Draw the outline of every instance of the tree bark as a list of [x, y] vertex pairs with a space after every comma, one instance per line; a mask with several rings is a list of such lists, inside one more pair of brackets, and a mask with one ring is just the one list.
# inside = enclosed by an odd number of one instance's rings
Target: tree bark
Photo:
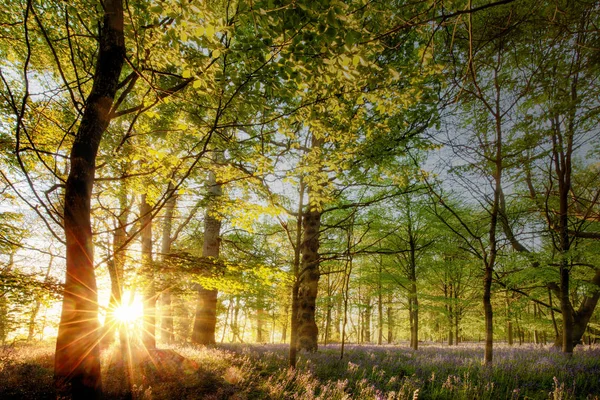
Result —
[[114, 311], [122, 304], [125, 258], [125, 244], [127, 241], [127, 230], [126, 228], [130, 210], [127, 197], [127, 186], [121, 181], [118, 194], [119, 208], [119, 213], [116, 220], [117, 225], [113, 233], [112, 253], [112, 258], [107, 264], [111, 285], [111, 294], [106, 318], [103, 329], [104, 333], [103, 342], [110, 345], [114, 340], [116, 332], [120, 329], [119, 323], [114, 316]]
[[304, 237], [302, 245], [302, 255], [298, 285], [298, 313], [297, 317], [298, 325], [298, 333], [297, 342], [299, 350], [305, 350], [311, 352], [317, 351], [318, 345], [318, 328], [315, 321], [316, 301], [318, 289], [318, 284], [320, 276], [319, 267], [319, 236], [321, 212], [314, 209], [307, 212], [304, 217], [303, 223]]
[[291, 296], [290, 337], [289, 360], [289, 364], [291, 368], [295, 368], [297, 360], [298, 340], [298, 303], [300, 264], [300, 259], [302, 239], [302, 235], [301, 235], [304, 217], [303, 210], [304, 184], [302, 178], [300, 181], [299, 200], [296, 224], [295, 238], [292, 246], [294, 250], [293, 269], [293, 280]]
[[508, 289], [506, 292], [506, 302], [507, 324], [507, 337], [508, 345], [511, 346], [513, 345], [513, 330], [511, 314], [510, 307], [510, 303], [508, 293]]
[[103, 4], [105, 12], [99, 35], [99, 49], [91, 91], [86, 101], [84, 113], [70, 153], [70, 171], [65, 185], [64, 224], [66, 243], [66, 276], [62, 310], [57, 339], [55, 361], [55, 381], [59, 395], [76, 399], [95, 399], [100, 397], [102, 390], [100, 367], [98, 305], [97, 289], [94, 269], [91, 221], [91, 197], [94, 180], [96, 156], [102, 136], [110, 122], [110, 114], [125, 56], [123, 25], [123, 0], [106, 0]]
[[266, 315], [264, 307], [264, 298], [261, 293], [257, 296], [256, 317], [256, 343], [263, 343], [268, 340], [265, 340], [266, 336], [264, 330], [264, 323]]
[[[217, 313], [216, 315], [218, 291], [215, 289], [200, 288], [198, 292], [198, 301], [196, 311], [192, 336], [192, 342], [201, 345], [212, 345], [216, 343], [215, 335], [217, 319]], [[215, 173], [211, 171], [208, 177], [208, 188], [209, 204], [205, 213], [204, 234], [204, 239], [202, 251], [202, 256], [209, 259], [214, 260], [218, 259], [220, 250], [220, 240], [221, 219], [217, 212], [219, 199], [222, 195], [222, 184], [217, 182]], [[207, 275], [212, 275], [213, 271], [207, 271]]]
[[[410, 208], [407, 208], [408, 216], [408, 222], [409, 254], [409, 276], [410, 282], [409, 291], [409, 295], [411, 330], [411, 349], [418, 350], [418, 326], [419, 322], [418, 317], [418, 298], [416, 280], [417, 279], [416, 272], [416, 239], [413, 233], [413, 222], [410, 210]], [[408, 204], [408, 197], [407, 199], [407, 206]]]
[[[37, 296], [34, 307], [30, 316], [28, 327], [28, 336], [27, 341], [29, 342], [34, 339], [36, 323], [37, 316], [41, 307], [42, 303], [41, 298]], [[51, 254], [50, 258], [49, 263], [46, 270], [44, 282], [48, 282], [54, 258]], [[11, 259], [10, 263], [12, 264], [12, 253], [11, 255]]]
[[[170, 196], [165, 205], [165, 210], [163, 220], [161, 246], [161, 258], [164, 263], [170, 252], [173, 239], [171, 239], [174, 211], [177, 200], [177, 196], [173, 192], [173, 186], [170, 182], [167, 190]], [[165, 343], [170, 344], [174, 341], [173, 315], [172, 304], [172, 296], [170, 286], [163, 289], [161, 297], [161, 338]]]
[[384, 321], [383, 316], [383, 304], [382, 281], [382, 260], [380, 260], [379, 268], [378, 285], [378, 342], [377, 340], [378, 345], [383, 345], [383, 325]]
[[153, 262], [153, 254], [152, 249], [153, 245], [152, 230], [152, 207], [148, 204], [146, 195], [143, 195], [140, 211], [142, 228], [141, 231], [141, 244], [142, 266], [143, 272], [146, 278], [146, 285], [143, 298], [143, 322], [142, 343], [146, 349], [156, 349], [156, 299], [157, 301], [155, 282], [155, 274]]
[[393, 297], [392, 293], [389, 293], [388, 296], [387, 318], [387, 324], [388, 328], [387, 341], [388, 344], [392, 344], [394, 339], [393, 332], [394, 325], [393, 304]]
[[452, 288], [452, 284], [447, 284], [449, 285], [444, 284], [444, 295], [447, 301], [446, 309], [448, 316], [448, 340], [447, 344], [451, 347], [454, 343], [453, 336], [453, 324], [454, 320], [453, 315], [453, 303]]

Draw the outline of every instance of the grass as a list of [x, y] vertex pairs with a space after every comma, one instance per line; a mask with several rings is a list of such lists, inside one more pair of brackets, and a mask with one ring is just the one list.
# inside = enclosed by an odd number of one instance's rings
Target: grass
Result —
[[[296, 372], [287, 368], [287, 345], [225, 345], [213, 348], [198, 348], [183, 346], [151, 352], [135, 349], [132, 354], [133, 363], [132, 378], [134, 384], [133, 397], [139, 399], [342, 399], [543, 399], [561, 400], [600, 398], [600, 347], [578, 347], [571, 358], [549, 347], [496, 345], [494, 353], [494, 365], [488, 368], [481, 363], [483, 349], [477, 344], [463, 344], [452, 348], [429, 344], [416, 351], [401, 346], [348, 346], [344, 360], [339, 360], [339, 346], [322, 347], [317, 354], [301, 354]], [[52, 388], [53, 345], [0, 347], [0, 399], [50, 399], [56, 396]], [[126, 382], [123, 378], [126, 365], [118, 348], [110, 348], [103, 351], [103, 380], [106, 399], [120, 399], [125, 397]]]

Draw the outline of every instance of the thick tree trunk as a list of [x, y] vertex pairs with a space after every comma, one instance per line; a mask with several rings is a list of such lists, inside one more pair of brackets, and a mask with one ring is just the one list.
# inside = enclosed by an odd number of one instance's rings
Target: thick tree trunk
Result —
[[[217, 182], [215, 174], [211, 171], [208, 178], [208, 188], [209, 204], [205, 213], [204, 230], [204, 239], [202, 251], [202, 256], [215, 262], [219, 256], [221, 238], [220, 240], [221, 219], [217, 211], [217, 205], [222, 194], [222, 184]], [[196, 311], [192, 336], [192, 342], [202, 345], [211, 345], [216, 343], [215, 335], [217, 319], [217, 301], [218, 293], [216, 289], [211, 289], [201, 288], [198, 292], [198, 301]], [[207, 271], [207, 275], [212, 275], [215, 271]]]
[[[600, 297], [600, 290], [595, 290], [593, 294], [585, 297], [577, 311], [572, 311], [572, 318], [570, 326], [567, 328], [571, 333], [570, 341], [572, 350], [577, 345], [581, 343], [586, 330], [588, 327], [589, 321], [593, 314]], [[565, 320], [563, 315], [563, 329], [559, 333], [558, 329], [554, 329], [557, 334], [554, 346], [563, 348], [564, 351], [565, 342], [564, 337], [564, 330]], [[600, 287], [600, 271], [597, 271], [592, 281], [592, 283]], [[563, 302], [561, 300], [561, 307]]]
[[156, 299], [157, 301], [155, 282], [155, 274], [153, 262], [153, 254], [152, 249], [153, 245], [152, 230], [152, 208], [148, 203], [145, 195], [143, 195], [140, 211], [141, 217], [141, 244], [142, 266], [143, 272], [146, 278], [146, 285], [143, 298], [143, 309], [144, 311], [143, 322], [142, 343], [146, 349], [152, 349], [156, 348]]
[[64, 224], [66, 243], [66, 276], [63, 303], [58, 333], [55, 360], [55, 380], [59, 395], [76, 399], [94, 399], [100, 397], [102, 389], [100, 369], [98, 303], [96, 281], [94, 269], [92, 235], [90, 216], [91, 198], [94, 180], [96, 156], [102, 136], [110, 121], [110, 114], [125, 56], [122, 0], [106, 0], [103, 4], [105, 12], [99, 36], [99, 50], [91, 92], [86, 100], [85, 109], [70, 153], [70, 171], [65, 185]]
[[298, 313], [297, 317], [298, 325], [298, 331], [297, 344], [299, 349], [313, 352], [317, 350], [318, 346], [318, 328], [315, 321], [316, 301], [318, 289], [318, 284], [320, 276], [319, 267], [319, 236], [321, 212], [317, 210], [311, 210], [305, 214], [303, 222], [304, 236], [302, 246], [302, 256], [298, 281]]

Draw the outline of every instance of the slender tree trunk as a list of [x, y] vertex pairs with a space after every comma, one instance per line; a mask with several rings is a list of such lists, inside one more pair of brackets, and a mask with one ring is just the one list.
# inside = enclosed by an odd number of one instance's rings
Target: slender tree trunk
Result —
[[536, 344], [540, 344], [540, 342], [541, 342], [539, 333], [537, 329], [537, 322], [539, 318], [538, 309], [537, 305], [535, 302], [533, 305], [534, 329], [534, 343]]
[[147, 280], [143, 298], [143, 303], [144, 315], [143, 322], [142, 343], [146, 349], [156, 349], [156, 299], [155, 274], [153, 262], [153, 254], [152, 249], [153, 245], [152, 230], [152, 208], [147, 201], [146, 195], [143, 194], [141, 207], [140, 211], [142, 228], [141, 231], [141, 242], [142, 266], [143, 272]]
[[[37, 317], [42, 304], [41, 300], [38, 296], [35, 302], [34, 307], [30, 316], [28, 327], [28, 336], [27, 341], [29, 342], [34, 339], [36, 322]], [[54, 258], [51, 254], [50, 258], [49, 263], [47, 267], [45, 275], [44, 282], [48, 282]], [[11, 258], [10, 264], [12, 264], [12, 253]]]
[[237, 297], [234, 297], [234, 303], [233, 316], [231, 324], [232, 334], [232, 342], [236, 342], [236, 339], [242, 342], [242, 341], [239, 335], [239, 318], [240, 304], [239, 296], [235, 296]]
[[[161, 259], [164, 264], [171, 250], [173, 239], [171, 238], [174, 212], [177, 200], [177, 196], [173, 192], [173, 184], [169, 183], [167, 191], [170, 196], [165, 205], [165, 209], [163, 219], [161, 245]], [[172, 300], [171, 290], [170, 286], [163, 289], [161, 296], [161, 338], [165, 343], [169, 344], [173, 343], [174, 339]]]
[[558, 326], [556, 320], [553, 308], [552, 290], [549, 287], [548, 291], [550, 310], [551, 317], [553, 324], [554, 331], [555, 333], [555, 337], [558, 342], [559, 334]]
[[265, 338], [264, 329], [264, 325], [265, 313], [263, 301], [264, 302], [263, 296], [259, 294], [257, 301], [256, 320], [256, 329], [257, 327], [256, 336], [256, 343], [262, 343], [266, 342]]
[[484, 279], [484, 291], [483, 298], [485, 322], [485, 343], [484, 364], [491, 364], [493, 360], [493, 314], [491, 300], [491, 285], [493, 276], [493, 267], [486, 265]]
[[446, 310], [447, 310], [449, 326], [448, 327], [448, 345], [451, 346], [454, 344], [453, 335], [453, 320], [454, 322], [453, 313], [453, 305], [452, 288], [452, 284], [444, 285], [444, 295], [447, 300]]
[[323, 341], [325, 346], [327, 346], [329, 339], [330, 330], [332, 318], [332, 314], [333, 304], [332, 298], [331, 275], [329, 272], [326, 277], [327, 277], [327, 281], [326, 286], [327, 290], [326, 305], [326, 317], [324, 323], [324, 336]]
[[394, 339], [393, 331], [394, 329], [394, 325], [393, 304], [393, 297], [392, 293], [389, 293], [388, 296], [387, 318], [387, 323], [388, 329], [387, 340], [388, 344], [392, 344]]
[[332, 313], [333, 305], [330, 298], [328, 298], [327, 310], [326, 315], [324, 331], [324, 345], [327, 346], [329, 339], [331, 327], [332, 317]]
[[69, 174], [65, 186], [64, 213], [64, 224], [66, 243], [66, 277], [62, 310], [57, 339], [55, 358], [55, 381], [60, 395], [77, 399], [98, 399], [102, 391], [100, 367], [98, 306], [97, 290], [93, 259], [93, 248], [90, 216], [92, 188], [94, 181], [96, 156], [102, 136], [110, 121], [110, 112], [118, 85], [125, 54], [123, 27], [123, 0], [107, 0], [103, 3], [104, 15], [99, 36], [99, 48], [91, 91], [86, 101], [84, 113], [71, 149]]
[[[204, 240], [202, 252], [203, 257], [211, 261], [218, 259], [220, 250], [220, 240], [221, 219], [217, 212], [217, 205], [222, 194], [222, 184], [217, 182], [215, 174], [211, 171], [209, 175], [208, 183], [209, 187], [209, 205], [205, 214], [204, 231]], [[216, 343], [215, 334], [217, 319], [216, 311], [217, 307], [217, 299], [218, 293], [216, 289], [211, 289], [201, 288], [198, 293], [198, 300], [192, 338], [192, 342], [202, 345], [211, 345]]]
[[349, 258], [346, 264], [344, 274], [343, 299], [343, 317], [341, 333], [341, 340], [340, 359], [343, 359], [344, 355], [346, 338], [346, 327], [348, 319], [349, 293], [349, 289], [350, 277], [352, 269], [352, 259], [349, 255]]
[[371, 298], [367, 293], [365, 300], [365, 304], [366, 306], [364, 312], [363, 324], [364, 328], [364, 342], [369, 343], [371, 342], [371, 323], [372, 311]]
[[230, 320], [230, 314], [232, 314], [233, 309], [233, 298], [229, 300], [228, 306], [226, 312], [226, 317], [224, 322], [220, 343], [223, 344], [226, 336], [228, 325], [231, 325]]
[[126, 244], [127, 240], [127, 233], [126, 228], [130, 211], [130, 207], [127, 197], [127, 186], [121, 181], [117, 197], [119, 201], [119, 214], [116, 221], [117, 225], [113, 233], [112, 253], [112, 258], [107, 264], [111, 285], [111, 294], [106, 318], [103, 329], [104, 333], [103, 341], [106, 345], [113, 343], [116, 333], [120, 328], [119, 324], [114, 315], [115, 310], [122, 305], [123, 288]]
[[459, 344], [462, 340], [460, 333], [460, 313], [457, 305], [455, 305], [455, 324], [454, 322], [455, 330], [455, 345], [459, 345]]
[[290, 318], [290, 309], [289, 305], [286, 305], [285, 310], [285, 317], [282, 326], [281, 344], [282, 343], [286, 343], [287, 339], [288, 322]]
[[384, 321], [383, 316], [383, 304], [382, 281], [382, 265], [380, 260], [379, 268], [378, 291], [378, 345], [383, 345], [383, 325]]
[[413, 282], [411, 285], [411, 295], [413, 296], [412, 303], [411, 311], [412, 315], [411, 320], [412, 320], [411, 341], [411, 345], [412, 349], [417, 350], [418, 348], [418, 333], [419, 327], [418, 306], [418, 302], [416, 290], [416, 286]]
[[510, 308], [510, 302], [509, 297], [508, 290], [506, 290], [505, 295], [506, 308], [507, 328], [507, 337], [508, 345], [511, 346], [513, 345], [513, 330], [511, 313]]
[[298, 344], [298, 298], [299, 284], [297, 278], [294, 281], [292, 288], [292, 302], [291, 309], [292, 307], [291, 318], [291, 333], [289, 355], [289, 360], [291, 369], [296, 367]]
[[[0, 298], [0, 344], [5, 345], [8, 334], [10, 330], [10, 326], [8, 318], [9, 311], [8, 307], [8, 303], [6, 298], [3, 294]], [[9, 255], [9, 259], [7, 267], [0, 273], [0, 279], [5, 279], [2, 275], [10, 272], [14, 266], [14, 251], [11, 251]]]

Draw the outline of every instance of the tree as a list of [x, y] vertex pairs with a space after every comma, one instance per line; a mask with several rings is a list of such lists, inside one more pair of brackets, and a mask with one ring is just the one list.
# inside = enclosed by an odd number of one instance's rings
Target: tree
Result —
[[[96, 318], [98, 311], [96, 280], [94, 272], [90, 207], [95, 168], [95, 159], [102, 136], [110, 121], [110, 115], [118, 85], [121, 71], [125, 58], [125, 42], [123, 28], [123, 6], [121, 0], [108, 0], [104, 5], [104, 15], [98, 39], [99, 50], [96, 65], [93, 86], [87, 98], [81, 122], [70, 152], [70, 170], [65, 186], [64, 223], [66, 243], [66, 260], [67, 270], [61, 319], [57, 341], [55, 364], [55, 374], [59, 390], [65, 391], [75, 398], [99, 398], [102, 388], [100, 372], [99, 335], [99, 324]], [[31, 6], [27, 5], [26, 20]]]
[[[202, 249], [202, 257], [206, 258], [209, 265], [216, 262], [219, 257], [221, 238], [220, 239], [221, 222], [221, 218], [218, 211], [219, 197], [222, 196], [222, 184], [219, 183], [214, 172], [210, 171], [207, 184], [208, 188], [208, 205], [204, 217], [204, 231]], [[198, 301], [192, 335], [192, 342], [199, 344], [208, 345], [216, 343], [215, 335], [215, 331], [217, 320], [217, 290], [208, 288], [200, 288], [198, 292]], [[209, 275], [215, 272], [210, 270], [207, 271]]]

